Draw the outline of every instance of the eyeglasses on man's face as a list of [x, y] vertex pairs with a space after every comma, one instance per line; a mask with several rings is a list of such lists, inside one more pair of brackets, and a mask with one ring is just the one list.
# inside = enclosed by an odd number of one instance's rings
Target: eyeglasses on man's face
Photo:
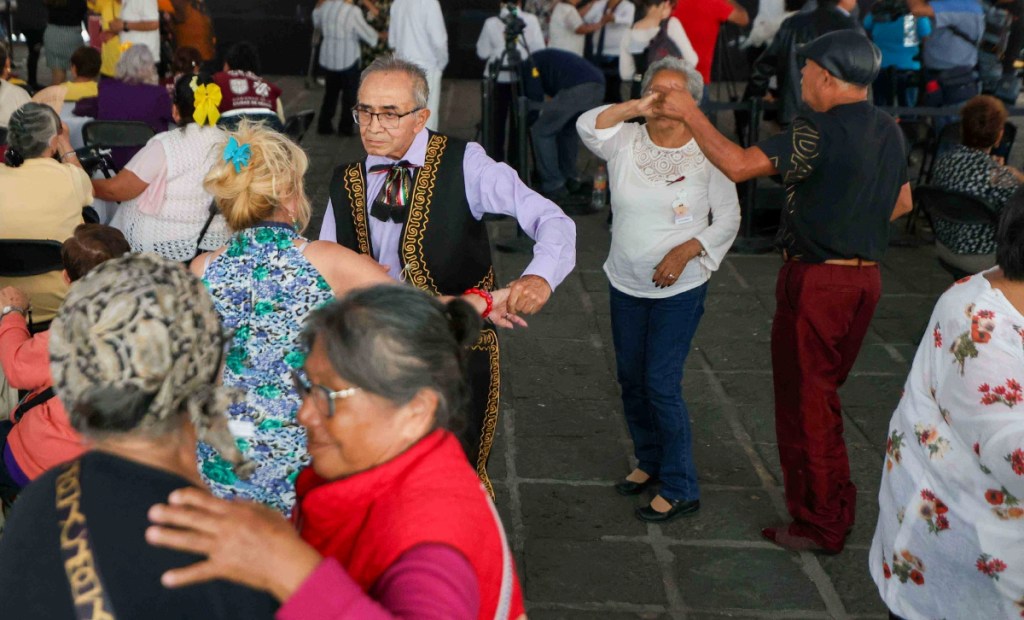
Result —
[[423, 109], [422, 107], [417, 107], [405, 113], [399, 113], [394, 111], [372, 112], [366, 108], [356, 106], [352, 111], [353, 118], [356, 123], [362, 126], [369, 126], [372, 122], [373, 118], [376, 118], [379, 124], [386, 129], [394, 129], [400, 126], [402, 119]]
[[300, 369], [290, 371], [293, 383], [297, 392], [303, 399], [312, 398], [319, 401], [319, 405], [326, 404], [326, 408], [320, 407], [325, 412], [328, 419], [333, 418], [335, 411], [334, 400], [339, 399], [345, 399], [352, 396], [362, 388], [356, 387], [345, 388], [341, 390], [333, 391], [324, 386], [313, 383], [304, 370]]

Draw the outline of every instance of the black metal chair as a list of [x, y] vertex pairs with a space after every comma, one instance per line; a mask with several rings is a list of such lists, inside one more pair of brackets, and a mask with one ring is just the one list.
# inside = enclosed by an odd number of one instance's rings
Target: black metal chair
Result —
[[284, 133], [297, 143], [301, 143], [306, 133], [314, 120], [315, 114], [315, 110], [304, 110], [287, 118], [284, 127]]
[[[929, 219], [936, 241], [950, 248], [953, 244], [950, 240], [942, 238], [942, 231], [935, 225], [940, 222], [953, 225], [969, 225], [986, 224], [995, 227], [998, 217], [996, 211], [986, 202], [972, 195], [946, 190], [931, 186], [920, 186], [914, 190], [915, 208], [920, 207]], [[939, 264], [957, 280], [970, 274], [939, 258]]]
[[[61, 258], [61, 242], [47, 240], [0, 239], [0, 277], [29, 277], [62, 270], [63, 266]], [[29, 328], [31, 333], [37, 333], [49, 329], [49, 322], [41, 323], [35, 323], [30, 320]]]
[[143, 147], [155, 134], [152, 128], [144, 122], [136, 121], [113, 121], [95, 120], [86, 123], [82, 128], [82, 134], [85, 145], [89, 147], [111, 148], [122, 147]]

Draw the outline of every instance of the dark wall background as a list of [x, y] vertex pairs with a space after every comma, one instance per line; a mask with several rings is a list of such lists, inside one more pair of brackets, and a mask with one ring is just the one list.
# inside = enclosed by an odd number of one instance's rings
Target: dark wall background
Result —
[[236, 41], [247, 40], [256, 44], [260, 50], [264, 72], [276, 74], [304, 74], [308, 64], [312, 33], [311, 14], [316, 0], [207, 0], [218, 40], [218, 50], [221, 54]]

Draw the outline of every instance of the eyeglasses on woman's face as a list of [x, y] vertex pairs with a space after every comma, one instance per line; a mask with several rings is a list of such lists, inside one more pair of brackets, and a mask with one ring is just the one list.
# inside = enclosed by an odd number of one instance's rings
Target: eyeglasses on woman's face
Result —
[[399, 113], [395, 111], [373, 112], [366, 108], [358, 106], [352, 110], [353, 120], [361, 126], [369, 126], [375, 117], [381, 126], [386, 129], [394, 129], [399, 127], [402, 119], [423, 109], [422, 107], [416, 107], [409, 111], [404, 113]]
[[290, 373], [297, 393], [304, 399], [311, 398], [316, 401], [320, 410], [324, 412], [328, 419], [333, 418], [335, 411], [334, 400], [339, 399], [347, 399], [362, 389], [358, 387], [351, 387], [335, 391], [321, 385], [313, 383], [304, 370], [300, 369], [292, 369]]

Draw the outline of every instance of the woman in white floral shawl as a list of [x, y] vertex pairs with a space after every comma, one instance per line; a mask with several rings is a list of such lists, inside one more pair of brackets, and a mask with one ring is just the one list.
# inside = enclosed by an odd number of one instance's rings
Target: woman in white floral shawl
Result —
[[1024, 499], [1024, 406], [1024, 331], [1024, 192], [1017, 192], [1002, 211], [997, 232], [997, 267], [957, 282], [937, 302], [928, 331], [917, 352], [902, 399], [890, 423], [880, 494], [880, 514], [870, 553], [870, 571], [892, 616], [914, 620], [921, 618], [1020, 618], [1024, 609]]

